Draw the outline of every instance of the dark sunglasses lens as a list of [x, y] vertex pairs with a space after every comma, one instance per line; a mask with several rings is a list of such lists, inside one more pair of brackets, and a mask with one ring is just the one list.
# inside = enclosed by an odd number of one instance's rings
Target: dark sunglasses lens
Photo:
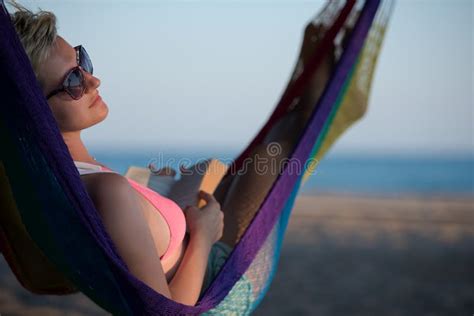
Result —
[[80, 65], [84, 70], [85, 71], [91, 74], [93, 74], [93, 66], [89, 56], [85, 49], [81, 45], [79, 53], [80, 61]]
[[79, 68], [75, 68], [69, 75], [66, 79], [65, 84], [64, 82], [65, 89], [71, 96], [72, 98], [77, 99], [81, 98], [84, 90], [84, 84], [83, 86], [84, 80], [83, 75], [80, 69]]

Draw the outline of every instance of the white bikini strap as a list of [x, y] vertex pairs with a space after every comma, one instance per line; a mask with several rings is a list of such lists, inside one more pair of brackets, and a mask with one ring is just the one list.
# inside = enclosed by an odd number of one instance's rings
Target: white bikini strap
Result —
[[113, 173], [113, 171], [106, 170], [101, 167], [101, 166], [84, 162], [76, 161], [74, 161], [74, 163], [79, 172], [80, 175], [83, 175], [95, 173]]

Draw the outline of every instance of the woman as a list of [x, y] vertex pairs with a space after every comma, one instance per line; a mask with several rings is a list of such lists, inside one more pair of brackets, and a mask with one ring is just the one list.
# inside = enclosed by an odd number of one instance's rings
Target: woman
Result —
[[[102, 219], [107, 231], [131, 273], [159, 293], [178, 302], [189, 305], [195, 305], [201, 293], [208, 285], [240, 237], [279, 173], [259, 173], [250, 167], [245, 174], [227, 178], [219, 186], [214, 196], [201, 192], [201, 196], [208, 204], [202, 208], [188, 207], [182, 211], [175, 203], [119, 175], [94, 159], [88, 151], [81, 139], [81, 131], [103, 121], [107, 116], [109, 108], [99, 94], [100, 80], [93, 75], [92, 62], [83, 46], [74, 47], [56, 33], [55, 16], [51, 12], [41, 11], [36, 14], [14, 3], [17, 10], [12, 16], [14, 25], [31, 62], [39, 83], [69, 151], [81, 174], [81, 178]], [[261, 145], [256, 147], [251, 157], [257, 155], [280, 161], [289, 155], [328, 79], [335, 61], [331, 53], [314, 76], [309, 88], [288, 114], [269, 132]], [[303, 64], [314, 49], [316, 42], [307, 39], [318, 32], [314, 27], [306, 30], [300, 60]], [[266, 144], [277, 141], [281, 149], [278, 156], [268, 154]], [[226, 212], [225, 220], [220, 205]]]

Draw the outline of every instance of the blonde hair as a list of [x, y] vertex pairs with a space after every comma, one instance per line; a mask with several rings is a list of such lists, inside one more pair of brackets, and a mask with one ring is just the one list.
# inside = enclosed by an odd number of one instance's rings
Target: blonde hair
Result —
[[41, 82], [39, 74], [39, 67], [48, 57], [52, 48], [55, 44], [57, 34], [56, 17], [52, 12], [40, 10], [36, 13], [31, 11], [19, 4], [14, 0], [10, 0], [9, 4], [17, 10], [14, 13], [10, 14], [14, 27], [27, 54], [31, 63], [37, 79]]

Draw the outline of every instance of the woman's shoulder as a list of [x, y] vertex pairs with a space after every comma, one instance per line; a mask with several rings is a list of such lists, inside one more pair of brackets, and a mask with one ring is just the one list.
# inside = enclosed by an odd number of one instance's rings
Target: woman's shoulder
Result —
[[83, 182], [89, 194], [93, 198], [111, 196], [116, 196], [122, 194], [131, 193], [131, 187], [129, 183], [125, 177], [120, 174], [116, 173], [108, 172], [101, 172], [99, 173], [90, 173], [92, 174], [81, 175], [81, 179]]
[[128, 182], [125, 177], [102, 164], [94, 160], [94, 163], [81, 161], [73, 161], [81, 177], [81, 179], [86, 185], [88, 189], [98, 189], [105, 188], [114, 189], [128, 186]]

